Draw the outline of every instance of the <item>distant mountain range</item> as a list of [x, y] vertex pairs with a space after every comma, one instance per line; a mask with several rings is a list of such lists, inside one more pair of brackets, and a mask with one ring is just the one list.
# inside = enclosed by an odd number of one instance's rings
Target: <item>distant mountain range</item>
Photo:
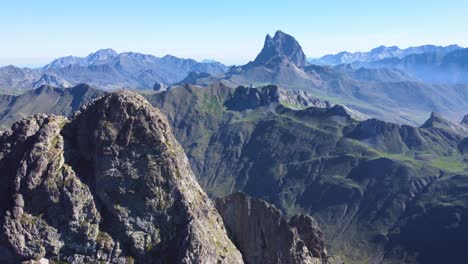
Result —
[[13, 66], [0, 68], [0, 90], [6, 93], [20, 93], [11, 89], [27, 90], [45, 85], [66, 88], [83, 82], [102, 89], [152, 89], [160, 91], [184, 83], [205, 86], [218, 82], [233, 88], [240, 85], [249, 86], [262, 86], [273, 84], [292, 90], [305, 90], [320, 98], [345, 105], [368, 116], [394, 122], [416, 125], [422, 124], [427, 114], [433, 111], [439, 112], [452, 120], [459, 120], [468, 109], [468, 77], [465, 73], [468, 68], [468, 50], [455, 45], [444, 47], [429, 45], [404, 49], [382, 46], [369, 52], [328, 55], [320, 59], [331, 64], [346, 62], [346, 64], [326, 66], [316, 65], [317, 61], [308, 61], [298, 41], [293, 37], [279, 30], [273, 36], [267, 35], [262, 49], [256, 58], [245, 65], [229, 67], [214, 61], [197, 62], [191, 59], [182, 59], [169, 55], [160, 58], [150, 55], [130, 52], [118, 53], [111, 49], [102, 49], [83, 58], [70, 56], [57, 59], [40, 69], [17, 68]]
[[377, 61], [365, 63], [355, 62], [351, 65], [356, 68], [362, 67], [371, 68], [389, 68], [401, 70], [425, 82], [432, 83], [457, 84], [462, 83], [468, 83], [468, 75], [466, 74], [468, 71], [468, 48], [445, 52], [430, 52], [418, 54], [413, 54], [400, 58], [388, 58]]
[[309, 59], [309, 62], [318, 65], [328, 65], [335, 66], [345, 64], [350, 64], [354, 69], [365, 68], [373, 68], [398, 69], [418, 80], [430, 83], [449, 84], [453, 84], [468, 83], [468, 77], [466, 73], [468, 70], [468, 49], [455, 45], [446, 46], [446, 47], [430, 45], [414, 47], [405, 49], [401, 49], [395, 46], [389, 47], [382, 46], [374, 49], [368, 52], [359, 52], [353, 53], [345, 52], [341, 52], [337, 54], [324, 56], [318, 59]]
[[353, 53], [345, 51], [335, 54], [329, 54], [317, 59], [308, 59], [309, 62], [314, 64], [321, 65], [329, 65], [350, 64], [356, 62], [374, 62], [390, 58], [403, 58], [409, 55], [417, 54], [430, 53], [434, 53], [445, 54], [452, 51], [462, 49], [460, 46], [456, 45], [443, 46], [427, 45], [412, 47], [404, 49], [394, 46], [386, 47], [388, 46], [380, 46], [371, 50], [367, 52], [355, 52]]
[[266, 36], [264, 46], [255, 60], [245, 65], [231, 68], [221, 77], [207, 76], [192, 76], [189, 83], [206, 86], [218, 80], [231, 87], [242, 85], [261, 86], [269, 84], [276, 84], [289, 89], [295, 90], [302, 89], [308, 91], [318, 97], [326, 99], [336, 103], [341, 103], [368, 116], [394, 122], [416, 125], [422, 124], [428, 113], [434, 111], [439, 112], [453, 120], [459, 120], [468, 109], [468, 101], [463, 98], [468, 98], [468, 85], [464, 84], [457, 85], [435, 84], [425, 83], [404, 70], [392, 68], [376, 68], [355, 67], [349, 64], [334, 66], [323, 66], [311, 64], [306, 61], [304, 53], [299, 43], [291, 36], [279, 30], [274, 36]]
[[152, 89], [155, 83], [173, 84], [183, 80], [190, 72], [202, 72], [215, 75], [223, 73], [227, 71], [228, 67], [218, 62], [214, 61], [198, 62], [192, 59], [183, 59], [168, 55], [161, 58], [145, 54], [130, 52], [118, 53], [111, 49], [102, 49], [83, 58], [71, 56], [59, 58], [39, 69], [20, 68], [12, 66], [7, 66], [0, 69], [0, 88], [7, 89], [6, 88], [24, 90], [36, 88], [43, 84], [56, 86], [67, 87], [81, 83], [88, 83], [104, 89], [118, 89], [122, 88], [143, 89]]

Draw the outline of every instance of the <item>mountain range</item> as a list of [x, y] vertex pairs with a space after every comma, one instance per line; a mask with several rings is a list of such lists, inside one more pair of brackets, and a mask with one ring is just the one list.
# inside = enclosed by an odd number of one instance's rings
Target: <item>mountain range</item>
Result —
[[455, 45], [444, 46], [427, 45], [412, 47], [402, 49], [396, 46], [380, 46], [367, 52], [354, 52], [354, 53], [343, 51], [336, 54], [329, 54], [317, 59], [308, 58], [308, 62], [319, 65], [331, 65], [333, 66], [343, 64], [351, 64], [355, 62], [369, 63], [391, 58], [396, 58], [401, 59], [409, 55], [417, 54], [432, 53], [445, 54], [457, 50], [462, 49], [462, 47]]
[[432, 84], [423, 82], [403, 70], [391, 68], [359, 68], [343, 65], [333, 67], [313, 65], [307, 62], [303, 51], [299, 43], [291, 36], [279, 30], [273, 37], [267, 35], [264, 46], [255, 60], [243, 66], [232, 67], [222, 76], [203, 76], [199, 78], [191, 79], [189, 83], [205, 86], [214, 82], [220, 81], [231, 87], [242, 85], [262, 86], [269, 84], [276, 84], [291, 90], [305, 90], [320, 98], [336, 103], [345, 104], [349, 107], [366, 115], [388, 121], [416, 125], [422, 124], [429, 113], [433, 111], [438, 112], [453, 120], [460, 120], [468, 110], [468, 84]]
[[342, 52], [333, 55], [331, 54], [318, 59], [310, 59], [309, 61], [314, 64], [335, 66], [345, 64], [349, 64], [355, 69], [362, 70], [362, 68], [381, 69], [398, 69], [412, 76], [414, 79], [430, 83], [453, 84], [468, 83], [468, 79], [466, 78], [468, 53], [468, 49], [456, 45], [452, 45], [444, 47], [431, 45], [423, 45], [425, 46], [413, 47], [405, 49], [401, 49], [395, 46], [389, 47], [382, 46], [374, 49], [368, 52], [355, 52], [357, 53]]
[[[189, 59], [181, 59], [168, 55], [161, 58], [150, 55], [128, 52], [119, 54], [111, 49], [100, 50], [83, 58], [70, 56], [58, 59], [40, 69], [21, 69], [11, 66], [0, 68], [0, 89], [5, 93], [18, 94], [28, 89], [36, 88], [43, 84], [59, 87], [70, 87], [84, 82], [106, 90], [123, 88], [136, 89], [162, 90], [183, 83], [205, 86], [220, 81], [232, 88], [242, 85], [247, 86], [260, 86], [275, 84], [291, 90], [306, 90], [318, 97], [336, 103], [346, 104], [350, 108], [369, 116], [388, 121], [414, 125], [421, 125], [430, 111], [439, 112], [453, 121], [459, 120], [468, 109], [467, 99], [466, 64], [467, 50], [455, 45], [444, 47], [429, 45], [404, 49], [383, 46], [366, 53], [347, 53], [335, 56], [329, 55], [323, 58], [335, 58], [352, 63], [333, 66], [319, 66], [309, 62], [297, 39], [279, 30], [273, 37], [269, 35], [265, 38], [264, 46], [256, 58], [245, 65], [229, 67], [214, 61], [199, 62]], [[347, 59], [339, 59], [347, 54]]]
[[[468, 242], [468, 84], [434, 84], [423, 80], [405, 68], [372, 66], [387, 60], [403, 61], [409, 56], [429, 56], [427, 53], [330, 66], [317, 65], [308, 61], [298, 41], [286, 33], [279, 31], [272, 36], [267, 35], [262, 49], [254, 60], [245, 65], [226, 68], [221, 72], [191, 71], [172, 84], [143, 76], [156, 76], [156, 72], [141, 75], [141, 80], [153, 80], [150, 89], [114, 92], [87, 84], [74, 85], [70, 78], [119, 83], [126, 72], [128, 80], [138, 80], [138, 71], [127, 65], [154, 65], [153, 61], [185, 69], [183, 60], [107, 50], [95, 56], [58, 60], [40, 70], [4, 68], [12, 83], [25, 83], [21, 78], [35, 81], [41, 87], [18, 94], [0, 95], [0, 176], [0, 262], [14, 263], [43, 258], [74, 263], [105, 261], [119, 263], [198, 263], [204, 260], [216, 263], [405, 263], [409, 264], [464, 263], [468, 257], [465, 246]], [[453, 74], [464, 63], [464, 48], [454, 47], [440, 56], [442, 62], [453, 60]], [[130, 62], [120, 70], [119, 61], [129, 57]], [[56, 85], [43, 85], [49, 81]]]
[[216, 75], [225, 72], [228, 67], [218, 62], [213, 61], [207, 62], [200, 62], [190, 59], [182, 59], [169, 55], [160, 58], [150, 55], [130, 52], [118, 53], [111, 49], [103, 49], [90, 54], [85, 58], [71, 56], [60, 58], [53, 61], [42, 68], [38, 69], [19, 68], [12, 66], [7, 66], [0, 69], [0, 88], [7, 89], [16, 89], [25, 90], [39, 87], [38, 83], [43, 84], [66, 87], [82, 83], [88, 83], [99, 87], [102, 89], [119, 89], [123, 88], [142, 89], [152, 89], [155, 83], [173, 84], [178, 82], [185, 78], [190, 72], [204, 72]]

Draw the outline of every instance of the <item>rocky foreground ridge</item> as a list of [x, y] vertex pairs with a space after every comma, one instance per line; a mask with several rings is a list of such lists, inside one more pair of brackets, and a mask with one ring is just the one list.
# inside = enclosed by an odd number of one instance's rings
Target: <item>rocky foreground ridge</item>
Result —
[[229, 236], [241, 252], [246, 263], [321, 263], [338, 264], [342, 262], [339, 258], [328, 256], [325, 245], [324, 236], [316, 221], [311, 216], [304, 214], [300, 214], [293, 216], [289, 222], [286, 219], [276, 207], [262, 200], [250, 197], [244, 193], [238, 192], [215, 200], [216, 207], [221, 215], [228, 231]]
[[[85, 106], [71, 119], [59, 116], [39, 114], [15, 123], [11, 128], [0, 135], [0, 263], [11, 263], [48, 259], [55, 262], [78, 263], [100, 262], [114, 263], [253, 263], [249, 252], [253, 249], [244, 244], [255, 246], [257, 240], [247, 241], [231, 240], [226, 231], [225, 224], [229, 227], [230, 235], [248, 230], [233, 229], [230, 221], [234, 219], [251, 226], [262, 225], [261, 219], [270, 220], [262, 234], [267, 238], [274, 239], [278, 230], [286, 235], [285, 247], [281, 244], [259, 248], [258, 252], [266, 263], [286, 263], [272, 254], [283, 251], [291, 255], [287, 263], [324, 263], [328, 262], [322, 236], [314, 221], [306, 216], [299, 216], [288, 224], [274, 207], [258, 200], [251, 203], [258, 204], [259, 209], [250, 211], [244, 220], [245, 208], [232, 198], [227, 198], [218, 207], [231, 209], [221, 211], [222, 218], [211, 201], [198, 184], [191, 170], [185, 153], [173, 135], [165, 117], [142, 97], [134, 93], [118, 92], [106, 95]], [[269, 228], [272, 220], [285, 226]], [[251, 198], [240, 196], [245, 202]], [[238, 215], [231, 210], [241, 210]], [[249, 239], [249, 233], [242, 236]], [[270, 252], [271, 248], [280, 251]]]

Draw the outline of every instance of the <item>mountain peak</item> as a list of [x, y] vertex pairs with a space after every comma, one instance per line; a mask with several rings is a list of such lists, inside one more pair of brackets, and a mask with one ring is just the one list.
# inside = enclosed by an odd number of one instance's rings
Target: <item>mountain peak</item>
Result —
[[270, 64], [279, 60], [287, 60], [291, 62], [298, 67], [303, 67], [308, 65], [305, 55], [301, 47], [294, 37], [283, 32], [279, 30], [275, 33], [273, 38], [268, 34], [265, 39], [264, 47], [260, 53], [256, 58], [254, 62], [256, 64]]
[[468, 126], [468, 114], [466, 114], [463, 118], [461, 122], [462, 125]]
[[462, 125], [457, 124], [450, 121], [445, 118], [439, 114], [435, 112], [432, 112], [430, 117], [429, 118], [421, 127], [422, 128], [430, 128], [441, 129], [446, 131], [450, 131], [456, 134], [463, 135], [467, 133], [468, 133], [468, 130], [463, 126], [463, 122], [462, 120]]
[[106, 60], [114, 57], [118, 55], [118, 54], [115, 50], [108, 48], [106, 49], [101, 49], [95, 52], [90, 54], [86, 57], [86, 62], [87, 60], [88, 64], [93, 64], [97, 62]]
[[106, 56], [115, 56], [119, 54], [114, 50], [110, 48], [106, 48], [104, 49], [100, 49], [95, 52], [90, 54], [91, 55], [87, 55], [89, 56], [87, 57], [95, 55]]
[[438, 124], [446, 124], [450, 122], [444, 118], [439, 114], [438, 113], [433, 111], [434, 112], [431, 112], [429, 119], [420, 127], [425, 128], [435, 127], [437, 123]]

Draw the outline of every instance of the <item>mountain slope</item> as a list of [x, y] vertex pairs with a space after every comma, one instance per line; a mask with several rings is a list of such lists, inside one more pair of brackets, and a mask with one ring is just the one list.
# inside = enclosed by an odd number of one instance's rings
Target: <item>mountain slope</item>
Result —
[[[468, 135], [437, 123], [446, 121], [435, 120], [432, 126], [416, 127], [394, 124], [372, 119], [361, 122], [352, 119], [349, 113], [339, 106], [328, 108], [309, 108], [302, 110], [293, 110], [274, 104], [259, 104], [254, 107], [232, 109], [229, 88], [212, 86], [207, 88], [185, 86], [153, 95], [147, 95], [148, 100], [166, 113], [175, 133], [185, 150], [201, 185], [210, 195], [221, 196], [234, 191], [242, 191], [254, 197], [263, 199], [274, 204], [291, 216], [299, 212], [311, 213], [317, 220], [323, 229], [331, 254], [344, 255], [346, 263], [401, 263], [406, 256], [419, 256], [412, 259], [417, 263], [438, 263], [428, 261], [435, 253], [430, 246], [423, 243], [427, 236], [411, 237], [409, 226], [427, 217], [437, 219], [439, 212], [428, 209], [436, 207], [450, 215], [468, 210], [468, 201], [463, 194], [464, 183], [468, 177], [465, 156], [459, 150], [459, 146]], [[436, 254], [456, 263], [464, 258], [464, 251], [458, 251], [454, 243], [467, 235], [463, 227], [453, 224], [454, 231], [440, 238], [447, 246]], [[428, 234], [430, 229], [442, 230], [451, 223], [433, 221], [421, 228]], [[465, 221], [464, 215], [460, 215], [459, 223]]]
[[20, 68], [16, 67], [9, 65], [11, 66], [0, 67], [0, 88], [8, 90], [11, 90], [12, 87], [18, 90], [26, 90], [32, 88], [32, 83], [36, 81], [41, 77], [41, 73], [37, 71], [26, 68]]
[[79, 109], [80, 106], [89, 102], [94, 99], [103, 95], [103, 92], [85, 84], [81, 84], [71, 88], [56, 88], [44, 85], [39, 88], [27, 92], [21, 95], [15, 96], [3, 96], [0, 100], [0, 130], [8, 128], [15, 122], [25, 117], [39, 113], [44, 113], [68, 116]]

